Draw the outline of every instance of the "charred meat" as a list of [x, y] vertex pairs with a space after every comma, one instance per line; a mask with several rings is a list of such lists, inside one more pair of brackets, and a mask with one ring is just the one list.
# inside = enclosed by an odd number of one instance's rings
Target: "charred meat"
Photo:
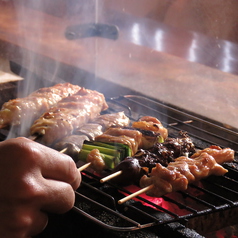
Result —
[[150, 171], [158, 163], [162, 164], [163, 166], [167, 166], [169, 163], [174, 161], [177, 157], [185, 155], [189, 156], [196, 152], [195, 151], [195, 146], [192, 141], [190, 137], [184, 132], [180, 132], [180, 137], [176, 138], [168, 138], [162, 143], [155, 143], [152, 147], [147, 150], [141, 149], [138, 150], [133, 157], [139, 160], [139, 162], [142, 167], [147, 167]]
[[132, 123], [132, 127], [145, 130], [152, 131], [153, 131], [159, 134], [165, 139], [168, 137], [168, 131], [157, 118], [149, 116], [143, 116], [145, 117], [141, 117], [138, 121]]
[[110, 127], [121, 127], [128, 126], [130, 122], [130, 120], [125, 114], [123, 111], [120, 112], [108, 114], [104, 114], [97, 117], [93, 122], [93, 123], [98, 124], [102, 126], [104, 131]]
[[101, 135], [106, 130], [110, 127], [114, 127], [115, 126], [117, 127], [128, 126], [130, 122], [129, 118], [123, 113], [125, 112], [117, 112], [119, 113], [106, 114], [100, 115], [97, 117], [91, 122], [84, 125], [80, 128], [78, 128], [75, 132], [75, 134], [83, 134], [89, 137], [91, 141], [92, 140], [95, 140], [95, 137]]
[[102, 112], [100, 111], [106, 110], [108, 107], [103, 94], [99, 93], [99, 92], [81, 88], [77, 93], [73, 95], [63, 99], [59, 103], [58, 101], [57, 107], [52, 107], [46, 112], [38, 119], [34, 123], [31, 127], [30, 131], [32, 136], [37, 136], [40, 138], [39, 142], [46, 145], [50, 146], [56, 141], [66, 136], [73, 134], [74, 131], [95, 118]]
[[202, 153], [205, 152], [213, 156], [215, 159], [217, 163], [221, 164], [225, 162], [232, 162], [234, 159], [234, 150], [230, 149], [231, 148], [226, 148], [222, 149], [221, 147], [214, 145], [211, 146], [202, 150], [199, 150], [190, 157], [193, 158], [198, 156]]
[[61, 100], [64, 98], [74, 94], [79, 91], [80, 87], [77, 85], [73, 85], [69, 83], [62, 84], [57, 84], [51, 87], [42, 88], [35, 91], [26, 97], [22, 98], [13, 99], [3, 104], [2, 108], [0, 112], [0, 128], [3, 128], [11, 126], [17, 126], [21, 124], [25, 120], [29, 120], [29, 125], [36, 119], [45, 111], [54, 106]]
[[168, 193], [181, 190], [186, 190], [189, 184], [207, 177], [213, 175], [221, 176], [228, 172], [227, 170], [217, 163], [214, 157], [203, 151], [199, 156], [192, 159], [184, 156], [178, 158], [173, 162], [169, 163], [168, 167], [165, 167], [158, 163], [152, 170], [148, 176], [144, 175], [140, 180], [140, 186], [143, 188], [153, 184], [152, 189], [151, 189], [146, 192], [147, 195], [156, 197], [160, 197]]
[[55, 149], [60, 151], [64, 149], [70, 147], [64, 152], [69, 155], [75, 159], [78, 160], [78, 151], [83, 148], [82, 147], [85, 141], [92, 141], [96, 138], [95, 137], [100, 135], [104, 132], [107, 127], [111, 125], [116, 126], [122, 126], [120, 125], [127, 126], [129, 123], [129, 118], [123, 113], [125, 112], [118, 112], [120, 113], [116, 113], [100, 115], [94, 120], [90, 123], [88, 123], [79, 128], [75, 130], [74, 134], [72, 135], [67, 136], [56, 142], [53, 146]]

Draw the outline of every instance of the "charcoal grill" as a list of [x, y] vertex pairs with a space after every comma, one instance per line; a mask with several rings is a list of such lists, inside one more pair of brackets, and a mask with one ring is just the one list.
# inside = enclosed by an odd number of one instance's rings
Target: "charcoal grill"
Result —
[[[82, 183], [80, 187], [76, 192], [76, 199], [74, 207], [69, 213], [62, 215], [50, 215], [50, 223], [44, 232], [36, 237], [91, 237], [90, 234], [95, 237], [139, 237], [165, 237], [169, 234], [175, 237], [203, 237], [207, 234], [229, 226], [236, 225], [238, 216], [238, 162], [237, 158], [238, 142], [238, 132], [236, 128], [227, 127], [220, 123], [173, 106], [141, 95], [125, 95], [106, 99], [110, 108], [104, 113], [110, 113], [124, 111], [131, 121], [137, 121], [141, 116], [148, 115], [157, 117], [168, 130], [170, 137], [177, 137], [180, 131], [186, 131], [191, 138], [198, 149], [202, 149], [214, 145], [218, 145], [223, 148], [229, 147], [235, 150], [235, 162], [223, 164], [229, 172], [223, 176], [211, 176], [196, 184], [190, 184], [188, 190], [175, 192], [162, 197], [162, 205], [157, 198], [156, 202], [149, 197], [141, 195], [128, 201], [121, 205], [117, 204], [119, 200], [132, 193], [131, 186], [127, 187], [121, 187], [109, 181], [104, 183], [100, 183], [101, 176], [88, 169], [82, 172]], [[6, 132], [1, 130], [1, 140], [5, 139]], [[82, 166], [82, 162], [78, 161], [78, 166]]]
[[[179, 4], [179, 11], [170, 3], [161, 9], [156, 2], [149, 4], [145, 1], [141, 1], [142, 5], [134, 1], [86, 1], [66, 0], [58, 1], [57, 6], [48, 0], [34, 1], [1, 1], [0, 28], [0, 46], [1, 56], [9, 60], [17, 69], [15, 73], [20, 74], [29, 82], [33, 82], [35, 87], [42, 87], [49, 83], [67, 81], [102, 92], [108, 97], [121, 94], [126, 96], [107, 99], [110, 106], [108, 112], [124, 111], [134, 121], [144, 114], [158, 117], [168, 129], [170, 136], [177, 136], [180, 130], [187, 131], [197, 148], [204, 148], [214, 144], [223, 147], [229, 147], [235, 150], [235, 162], [223, 165], [230, 171], [223, 177], [210, 177], [197, 184], [190, 185], [187, 191], [173, 193], [163, 196], [163, 204], [156, 203], [142, 195], [119, 206], [117, 201], [131, 192], [131, 188], [119, 187], [109, 181], [104, 184], [99, 183], [100, 177], [89, 170], [82, 172], [83, 183], [76, 192], [75, 207], [68, 213], [61, 215], [50, 214], [49, 226], [38, 237], [149, 237], [208, 237], [208, 233], [237, 224], [237, 168], [237, 127], [236, 119], [237, 97], [237, 36], [232, 39], [223, 37], [223, 33], [234, 32], [232, 15], [223, 10], [229, 8], [236, 22], [235, 1], [220, 3], [221, 11], [214, 11], [206, 1], [210, 18], [214, 28], [200, 20], [204, 8], [185, 10], [192, 5], [184, 1], [185, 13], [190, 12], [189, 16], [183, 15]], [[11, 84], [1, 89], [1, 104], [9, 99], [21, 96], [15, 92], [24, 92], [19, 85]], [[177, 27], [179, 15], [186, 19], [185, 24], [203, 26], [209, 32], [200, 32], [197, 28]], [[0, 131], [0, 140], [5, 140], [8, 131]], [[133, 92], [153, 97], [135, 96]], [[170, 4], [175, 14], [170, 14]], [[210, 118], [218, 118], [216, 122]], [[193, 12], [197, 13], [190, 19]], [[219, 28], [219, 33], [213, 30]], [[228, 125], [220, 123], [226, 121]], [[158, 100], [164, 100], [166, 104]], [[14, 95], [9, 93], [14, 91]]]
[[[107, 99], [109, 106], [108, 112], [124, 111], [129, 118], [133, 121], [144, 115], [149, 115], [157, 117], [168, 128], [170, 136], [176, 137], [180, 131], [187, 131], [197, 148], [201, 149], [215, 144], [224, 148], [229, 147], [235, 150], [235, 161], [231, 163], [227, 163], [223, 166], [230, 171], [224, 176], [219, 177], [215, 176], [211, 176], [196, 184], [190, 184], [188, 190], [175, 192], [162, 197], [164, 203], [166, 207], [142, 195], [138, 196], [134, 199], [128, 201], [122, 205], [118, 205], [117, 201], [122, 198], [131, 193], [130, 187], [120, 187], [114, 184], [109, 181], [103, 184], [100, 181], [101, 177], [89, 170], [83, 171], [82, 176], [83, 179], [82, 184], [76, 192], [76, 201], [74, 207], [71, 212], [74, 214], [74, 222], [81, 223], [84, 219], [91, 224], [89, 228], [95, 226], [107, 233], [97, 233], [99, 237], [104, 237], [108, 234], [118, 237], [124, 236], [129, 237], [165, 237], [169, 234], [175, 237], [202, 237], [209, 233], [237, 223], [238, 211], [238, 176], [237, 151], [238, 145], [237, 138], [237, 130], [234, 128], [227, 128], [221, 124], [185, 111], [143, 96], [133, 95], [126, 95]], [[93, 237], [98, 237], [95, 233]]]

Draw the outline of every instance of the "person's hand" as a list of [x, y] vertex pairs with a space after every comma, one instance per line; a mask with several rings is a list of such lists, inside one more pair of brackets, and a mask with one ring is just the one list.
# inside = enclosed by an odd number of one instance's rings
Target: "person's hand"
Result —
[[52, 149], [30, 140], [26, 138], [17, 138], [0, 142], [0, 238], [24, 238], [33, 236], [40, 233], [46, 227], [48, 220], [47, 213], [65, 213], [73, 207], [75, 196], [74, 190], [78, 188], [81, 182], [81, 176], [77, 169], [75, 164], [71, 158]]

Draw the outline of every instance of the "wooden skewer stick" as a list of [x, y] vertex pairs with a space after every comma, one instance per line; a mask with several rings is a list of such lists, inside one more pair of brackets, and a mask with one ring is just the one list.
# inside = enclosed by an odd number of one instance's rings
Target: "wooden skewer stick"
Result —
[[146, 192], [147, 191], [152, 189], [154, 185], [152, 185], [154, 184], [150, 185], [142, 189], [137, 191], [138, 192], [133, 193], [118, 201], [118, 204], [122, 204], [127, 201], [141, 194]]
[[39, 137], [39, 135], [31, 135], [27, 138], [33, 141], [36, 141]]
[[87, 168], [91, 165], [91, 162], [89, 162], [85, 164], [78, 168], [79, 173], [80, 172]]
[[[91, 165], [91, 162], [87, 163], [78, 168], [79, 173], [80, 172], [87, 168]], [[67, 151], [67, 147], [63, 149], [59, 152], [61, 153], [65, 153]]]
[[111, 179], [116, 177], [122, 173], [122, 171], [118, 171], [105, 177], [100, 180], [101, 183], [103, 183]]
[[61, 153], [65, 153], [66, 152], [68, 148], [67, 147], [63, 149], [59, 152]]
[[[87, 163], [82, 166], [78, 168], [79, 173], [80, 172], [85, 169], [89, 167], [91, 164], [91, 162]], [[34, 141], [39, 137], [37, 136], [31, 136], [28, 138]], [[58, 152], [62, 153], [65, 153], [66, 152], [68, 148], [67, 147], [65, 148]]]

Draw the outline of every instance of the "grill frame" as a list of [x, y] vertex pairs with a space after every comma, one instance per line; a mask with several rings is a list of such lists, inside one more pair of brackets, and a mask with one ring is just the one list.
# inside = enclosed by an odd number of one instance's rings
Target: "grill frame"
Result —
[[[238, 172], [237, 152], [238, 146], [238, 142], [235, 140], [238, 134], [236, 128], [227, 128], [222, 124], [180, 109], [144, 96], [132, 95], [125, 95], [107, 99], [109, 106], [109, 113], [115, 112], [123, 110], [128, 117], [133, 121], [144, 115], [156, 116], [168, 130], [170, 136], [175, 136], [181, 130], [186, 131], [193, 140], [197, 148], [200, 149], [216, 144], [224, 148], [229, 147], [235, 150], [235, 161], [224, 165], [229, 172], [224, 176], [217, 178], [212, 176], [203, 180], [202, 186], [193, 184], [188, 187], [202, 191], [202, 193], [209, 194], [209, 197], [214, 196], [215, 200], [224, 201], [217, 205], [211, 204], [205, 200], [202, 200], [186, 191], [180, 191], [175, 193], [184, 197], [188, 197], [197, 203], [201, 203], [208, 208], [198, 211], [166, 195], [162, 197], [171, 203], [176, 204], [181, 208], [190, 211], [185, 215], [179, 215], [152, 203], [141, 196], [137, 196], [138, 201], [131, 200], [122, 205], [118, 205], [117, 201], [125, 196], [119, 193], [117, 196], [108, 194], [108, 187], [114, 193], [120, 191], [129, 194], [131, 192], [123, 188], [119, 187], [109, 181], [104, 184], [100, 184], [101, 176], [97, 176], [91, 171], [84, 171], [82, 175], [83, 179], [82, 185], [76, 192], [76, 202], [73, 210], [105, 229], [120, 232], [139, 230], [152, 227], [158, 228], [177, 223], [181, 224], [184, 228], [193, 229], [202, 234], [225, 227], [229, 225], [235, 225], [234, 221], [238, 218], [237, 212], [238, 208], [238, 190], [225, 187], [226, 181], [230, 184], [237, 184], [238, 182], [234, 177]], [[83, 204], [86, 200], [90, 204], [89, 207], [94, 207], [93, 203], [96, 203], [100, 208], [101, 213], [105, 213], [102, 220], [86, 212], [76, 204]], [[111, 204], [98, 203], [98, 198], [90, 198], [89, 194], [82, 192], [84, 190], [92, 190], [100, 194], [99, 197], [106, 191], [104, 197], [110, 197]], [[202, 187], [205, 185], [211, 184], [218, 190], [226, 190], [229, 195], [232, 194], [232, 200], [217, 193]], [[145, 212], [140, 208], [141, 202], [145, 202], [163, 211], [160, 212], [153, 208]], [[110, 213], [117, 217], [115, 224], [110, 221], [103, 220]], [[213, 217], [213, 223], [219, 224], [219, 228], [211, 224], [205, 225]], [[223, 185], [215, 184], [214, 180], [224, 180]], [[118, 226], [118, 219], [123, 220], [121, 224], [128, 223], [128, 225], [122, 225]], [[137, 221], [130, 213], [136, 213], [135, 217], [140, 219]], [[143, 208], [148, 207], [146, 206], [142, 205]], [[110, 214], [110, 219], [113, 220]]]
[[[238, 183], [238, 130], [227, 126], [220, 123], [173, 106], [142, 95], [124, 95], [117, 97], [107, 98], [109, 109], [104, 113], [110, 113], [122, 111], [133, 121], [145, 115], [157, 117], [168, 130], [171, 137], [176, 137], [181, 130], [187, 132], [194, 142], [196, 148], [202, 149], [215, 144], [224, 148], [229, 147], [235, 150], [235, 162], [223, 164], [229, 172], [224, 176], [220, 177], [212, 176], [202, 180], [202, 184], [190, 184], [188, 189], [195, 189], [224, 202], [218, 206], [197, 197], [186, 191], [180, 191], [161, 197], [171, 204], [176, 204], [183, 210], [190, 211], [187, 214], [179, 215], [147, 200], [141, 195], [137, 196], [136, 200], [130, 200], [121, 205], [116, 202], [131, 192], [125, 188], [117, 186], [108, 181], [103, 184], [99, 182], [102, 177], [94, 173], [90, 168], [82, 172], [82, 184], [76, 192], [76, 201], [71, 213], [72, 218], [80, 221], [83, 216], [90, 224], [95, 224], [98, 228], [115, 237], [121, 237], [124, 233], [128, 237], [137, 237], [131, 234], [139, 233], [138, 238], [143, 234], [153, 233], [145, 237], [165, 237], [168, 233], [176, 237], [202, 237], [208, 233], [229, 226], [235, 225], [238, 218], [238, 189], [233, 189]], [[192, 200], [207, 207], [207, 209], [197, 210], [170, 197], [176, 194], [182, 197], [188, 197]], [[206, 188], [210, 185], [215, 186], [219, 192], [221, 190], [227, 192], [227, 196], [232, 196], [232, 200], [226, 197], [221, 196]], [[7, 137], [7, 130], [0, 130], [0, 139], [3, 140]], [[46, 228], [46, 233], [42, 233], [39, 237], [50, 237]], [[63, 222], [64, 224], [68, 222], [68, 216]], [[156, 208], [153, 208], [142, 204], [145, 203]], [[82, 162], [79, 161], [76, 165], [81, 166]]]

